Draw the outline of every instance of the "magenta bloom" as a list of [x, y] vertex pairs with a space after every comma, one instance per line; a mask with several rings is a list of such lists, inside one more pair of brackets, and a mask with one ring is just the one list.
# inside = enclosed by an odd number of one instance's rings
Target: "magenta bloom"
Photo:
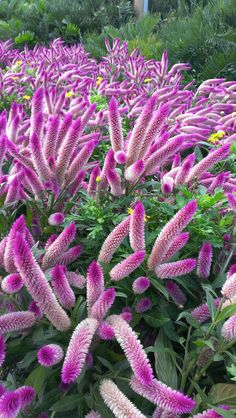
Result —
[[123, 279], [125, 277], [132, 273], [143, 261], [145, 257], [145, 251], [137, 251], [126, 258], [126, 259], [114, 266], [110, 272], [110, 276], [112, 280], [118, 281]]
[[71, 126], [73, 118], [73, 116], [71, 113], [67, 113], [64, 119], [60, 125], [60, 126], [58, 134], [57, 142], [56, 146], [57, 150], [58, 151], [61, 145], [69, 130]]
[[195, 153], [192, 153], [186, 158], [182, 165], [179, 169], [175, 178], [175, 185], [184, 184], [194, 164], [195, 160]]
[[[223, 415], [221, 415], [214, 410], [213, 409], [209, 409], [205, 411], [204, 411], [201, 413], [194, 415], [193, 414], [193, 418], [223, 418]], [[218, 408], [221, 408], [223, 410], [230, 410], [230, 407], [226, 405], [218, 405]]]
[[59, 224], [63, 223], [64, 219], [64, 214], [60, 212], [56, 212], [49, 216], [48, 221], [49, 225], [55, 226], [57, 225], [61, 225]]
[[16, 390], [16, 391], [20, 396], [21, 409], [23, 409], [27, 406], [32, 402], [36, 395], [36, 392], [34, 388], [30, 386], [23, 386]]
[[132, 329], [125, 320], [123, 320], [120, 316], [114, 315], [108, 318], [108, 322], [112, 327], [114, 331], [117, 340], [123, 349], [125, 354], [136, 377], [145, 385], [151, 384], [153, 377], [153, 372], [145, 351], [144, 351], [141, 343]]
[[18, 273], [12, 273], [7, 276], [2, 280], [1, 285], [2, 290], [6, 293], [11, 294], [18, 292], [23, 286], [24, 285], [23, 281], [21, 277]]
[[233, 275], [228, 278], [227, 279], [223, 286], [221, 291], [222, 295], [228, 298], [228, 299], [232, 299], [236, 294], [236, 273], [233, 274]]
[[212, 247], [210, 243], [209, 242], [205, 242], [202, 246], [199, 253], [197, 264], [197, 273], [198, 277], [203, 278], [208, 278], [210, 274], [210, 271], [212, 259]]
[[48, 123], [47, 130], [44, 141], [44, 150], [45, 156], [47, 160], [51, 157], [55, 157], [55, 155], [57, 140], [59, 128], [59, 124], [60, 120], [58, 115], [55, 115], [50, 118]]
[[98, 412], [94, 411], [92, 411], [88, 413], [85, 417], [86, 418], [101, 418], [101, 416]]
[[46, 270], [56, 264], [57, 260], [68, 247], [73, 240], [75, 236], [76, 232], [76, 227], [74, 223], [72, 223], [64, 229], [64, 230], [56, 239], [50, 246], [45, 253], [43, 259], [42, 266], [43, 270]]
[[91, 309], [91, 317], [92, 317], [98, 320], [99, 322], [103, 320], [103, 319], [114, 302], [116, 295], [115, 289], [114, 288], [110, 288], [103, 291], [97, 300], [93, 305]]
[[123, 240], [129, 235], [130, 221], [130, 216], [126, 217], [121, 223], [116, 226], [114, 230], [110, 233], [104, 242], [101, 249], [99, 254], [98, 261], [106, 263], [108, 263], [111, 261], [112, 257], [116, 250], [120, 245]]
[[166, 288], [169, 294], [177, 305], [184, 305], [186, 302], [186, 298], [184, 294], [180, 288], [174, 281], [168, 280], [166, 284]]
[[88, 160], [92, 154], [99, 142], [98, 140], [92, 140], [85, 144], [78, 154], [74, 159], [68, 169], [66, 176], [66, 182], [71, 183], [76, 177], [83, 166]]
[[42, 313], [36, 302], [33, 301], [29, 304], [28, 309], [29, 311], [34, 313], [35, 317], [38, 319], [42, 317]]
[[86, 356], [86, 364], [87, 368], [92, 368], [93, 364], [93, 354], [89, 352], [88, 352]]
[[93, 169], [89, 178], [89, 182], [87, 190], [88, 195], [92, 196], [96, 196], [97, 184], [97, 179], [100, 175], [101, 174], [101, 170], [99, 166], [95, 166]]
[[231, 341], [236, 339], [236, 314], [234, 314], [225, 322], [222, 328], [222, 335], [226, 341]]
[[166, 175], [165, 175], [162, 180], [161, 189], [164, 194], [168, 194], [172, 193], [174, 184], [174, 182], [173, 178]]
[[52, 275], [52, 281], [51, 281], [53, 289], [58, 299], [62, 306], [68, 309], [70, 309], [74, 306], [75, 302], [75, 295], [68, 282], [65, 271], [64, 266], [60, 265], [58, 265], [53, 268], [51, 273]]
[[106, 405], [110, 408], [113, 413], [115, 417], [120, 418], [146, 418], [133, 404], [119, 389], [110, 379], [103, 379], [100, 385], [100, 393]]
[[122, 165], [126, 163], [127, 158], [126, 157], [126, 153], [123, 151], [117, 151], [114, 156], [115, 160], [117, 163]]
[[123, 139], [122, 126], [118, 108], [118, 105], [114, 97], [112, 97], [109, 103], [108, 110], [108, 119], [110, 134], [110, 139], [112, 147], [114, 153], [123, 149]]
[[83, 247], [79, 244], [75, 246], [66, 251], [65, 253], [58, 257], [57, 262], [58, 264], [67, 265], [75, 261], [80, 255], [83, 249]]
[[146, 277], [141, 276], [134, 280], [132, 287], [135, 294], [141, 294], [145, 292], [150, 286], [150, 282], [148, 278]]
[[106, 322], [105, 321], [100, 324], [97, 332], [100, 338], [104, 340], [110, 340], [114, 338], [115, 336], [115, 334], [112, 327]]
[[235, 211], [236, 211], [236, 196], [231, 193], [227, 193], [226, 195], [229, 203], [230, 208]]
[[180, 392], [170, 388], [161, 382], [155, 379], [148, 385], [141, 383], [135, 375], [131, 379], [131, 386], [134, 391], [156, 405], [169, 412], [172, 412], [178, 414], [185, 414], [190, 412], [195, 406], [196, 402], [187, 396]]
[[6, 392], [1, 396], [0, 401], [0, 414], [1, 418], [16, 418], [18, 415], [20, 411], [21, 407], [21, 399], [20, 394], [17, 389], [16, 391]]
[[[58, 330], [64, 331], [70, 327], [70, 321], [64, 310], [60, 306], [44, 274], [38, 265], [32, 253], [23, 237], [18, 233], [16, 236], [14, 244], [14, 257], [17, 268], [30, 294], [41, 310]], [[30, 311], [28, 314], [32, 314], [34, 316]]]
[[143, 160], [138, 160], [131, 165], [125, 170], [125, 179], [130, 182], [133, 183], [137, 182], [137, 181], [141, 176], [143, 174], [145, 165], [144, 164]]
[[165, 255], [163, 259], [163, 263], [165, 260], [165, 262], [169, 260], [174, 254], [184, 247], [187, 242], [189, 238], [189, 233], [187, 232], [183, 232], [185, 233], [182, 233], [173, 240], [171, 245]]
[[9, 233], [7, 237], [7, 240], [5, 248], [4, 259], [4, 264], [5, 270], [9, 273], [14, 273], [17, 271], [16, 268], [14, 261], [13, 248], [14, 243], [17, 232], [22, 233], [20, 234], [24, 233], [26, 226], [25, 222], [24, 217], [22, 214], [13, 224]]
[[121, 179], [117, 171], [115, 170], [108, 170], [107, 173], [107, 179], [111, 189], [111, 194], [114, 196], [122, 196], [123, 192], [122, 188]]
[[6, 345], [4, 340], [4, 336], [2, 335], [0, 335], [0, 368], [3, 364], [5, 359], [6, 351]]
[[147, 297], [144, 297], [135, 305], [135, 309], [137, 313], [143, 313], [151, 309], [152, 307], [152, 303], [151, 299]]
[[[203, 304], [198, 307], [194, 309], [191, 313], [191, 314], [198, 322], [203, 323], [210, 319], [210, 313], [209, 308], [207, 304]], [[222, 299], [220, 298], [217, 299], [213, 301], [216, 307], [216, 309], [218, 308], [220, 304]]]
[[191, 221], [197, 209], [197, 204], [195, 200], [190, 202], [184, 207], [176, 213], [176, 214], [165, 226], [161, 231], [157, 238], [152, 250], [151, 254], [148, 260], [148, 267], [152, 270], [156, 266], [162, 262], [168, 251], [173, 243], [174, 239], [176, 239], [185, 226]]
[[7, 241], [7, 237], [5, 237], [0, 243], [0, 267], [4, 267], [4, 257], [5, 249]]
[[86, 356], [89, 350], [90, 345], [93, 337], [96, 331], [98, 324], [97, 320], [92, 318], [88, 318], [79, 323], [76, 328], [72, 335], [67, 351], [65, 359], [63, 365], [61, 375], [62, 381], [65, 383], [71, 383], [75, 381], [81, 372], [86, 360]]
[[54, 365], [59, 363], [62, 359], [64, 354], [62, 349], [59, 345], [55, 344], [50, 344], [44, 346], [39, 350], [37, 355], [38, 359], [38, 361], [42, 366], [46, 367], [50, 367]]
[[48, 164], [45, 158], [42, 147], [41, 141], [39, 137], [36, 133], [33, 133], [33, 134], [30, 139], [31, 152], [33, 164], [36, 172], [39, 176], [40, 180], [44, 182], [50, 180], [51, 178], [51, 172]]
[[82, 289], [84, 288], [86, 284], [86, 280], [84, 276], [80, 274], [78, 274], [74, 272], [66, 272], [66, 276], [68, 281], [71, 286], [76, 287], [80, 289]]
[[13, 312], [5, 314], [0, 316], [0, 334], [4, 334], [9, 332], [18, 331], [29, 328], [33, 326], [36, 320], [35, 316], [32, 312], [26, 311], [20, 311], [16, 312]]
[[88, 312], [90, 313], [91, 309], [94, 304], [98, 299], [102, 293], [104, 289], [104, 280], [103, 271], [99, 263], [95, 261], [93, 261], [89, 266], [87, 274], [87, 300]]
[[178, 261], [175, 262], [162, 264], [158, 266], [155, 268], [155, 272], [158, 278], [163, 279], [180, 276], [187, 274], [193, 270], [195, 268], [196, 264], [196, 260], [194, 259], [186, 259]]
[[142, 202], [138, 202], [135, 206], [131, 215], [130, 224], [130, 228], [129, 235], [131, 248], [135, 251], [141, 251], [145, 250], [145, 230], [144, 232], [145, 224], [145, 210], [143, 205]]

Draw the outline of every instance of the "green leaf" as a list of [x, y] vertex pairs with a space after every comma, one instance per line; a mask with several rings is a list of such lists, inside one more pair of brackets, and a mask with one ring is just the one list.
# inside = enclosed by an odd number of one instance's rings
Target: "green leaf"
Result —
[[221, 321], [219, 320], [224, 320], [230, 317], [231, 316], [236, 313], [236, 304], [232, 304], [232, 305], [226, 307], [222, 310], [218, 316], [218, 320]]
[[[175, 353], [171, 354], [171, 352], [173, 349], [171, 341], [167, 338], [162, 330], [160, 330], [157, 338], [155, 342], [154, 347], [158, 347], [158, 352], [154, 352], [155, 360], [155, 369], [158, 377], [161, 381], [175, 389], [177, 388], [178, 384], [177, 371], [173, 359], [175, 357]], [[166, 351], [167, 347], [170, 351]]]
[[37, 356], [37, 351], [31, 351], [27, 353], [21, 362], [17, 365], [18, 369], [21, 369], [28, 368], [33, 361], [36, 360]]
[[205, 288], [204, 290], [205, 290], [206, 295], [207, 303], [209, 310], [212, 320], [214, 320], [216, 309], [214, 302], [214, 300], [209, 290]]
[[154, 328], [159, 328], [170, 320], [170, 319], [165, 317], [157, 310], [153, 309], [150, 313], [147, 314], [143, 314], [143, 318], [147, 323], [149, 325]]
[[46, 376], [46, 369], [40, 365], [30, 373], [30, 374], [25, 381], [25, 385], [33, 386], [37, 393], [38, 394], [40, 393], [44, 383]]
[[232, 384], [223, 384], [220, 383], [215, 385], [211, 388], [210, 395], [211, 399], [214, 404], [226, 404], [235, 407], [236, 405], [236, 385]]
[[183, 318], [185, 318], [187, 322], [195, 328], [200, 328], [200, 323], [190, 314], [192, 313], [187, 312], [183, 312], [178, 316], [177, 321], [178, 321]]
[[169, 295], [166, 289], [159, 280], [155, 278], [156, 279], [150, 278], [151, 284], [164, 296], [165, 296], [166, 299], [169, 300]]
[[212, 408], [217, 412], [221, 415], [220, 416], [224, 417], [225, 418], [234, 418], [235, 416], [235, 409], [234, 411], [230, 410], [231, 411], [224, 410], [220, 408], [218, 408], [214, 406]]
[[70, 411], [76, 408], [79, 404], [83, 398], [84, 397], [80, 397], [77, 395], [70, 395], [63, 398], [61, 399], [51, 406], [50, 409], [52, 411], [59, 412]]

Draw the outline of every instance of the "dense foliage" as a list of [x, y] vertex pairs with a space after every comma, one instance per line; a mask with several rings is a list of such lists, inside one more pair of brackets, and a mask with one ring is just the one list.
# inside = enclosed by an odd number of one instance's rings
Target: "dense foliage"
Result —
[[165, 50], [160, 60], [146, 59], [136, 50], [129, 52], [128, 44], [116, 39], [111, 43], [106, 40], [106, 55], [98, 63], [79, 44], [68, 47], [59, 38], [46, 47], [38, 45], [32, 50], [16, 50], [10, 41], [0, 43], [1, 63], [0, 166], [0, 260], [1, 287], [0, 302], [0, 416], [6, 418], [23, 417], [58, 418], [74, 417], [99, 418], [187, 417], [204, 418], [234, 417], [236, 409], [236, 290], [235, 223], [236, 199], [235, 139], [236, 83], [222, 78], [206, 80], [197, 87], [192, 79], [187, 85], [183, 76], [191, 70], [187, 63], [170, 65]]

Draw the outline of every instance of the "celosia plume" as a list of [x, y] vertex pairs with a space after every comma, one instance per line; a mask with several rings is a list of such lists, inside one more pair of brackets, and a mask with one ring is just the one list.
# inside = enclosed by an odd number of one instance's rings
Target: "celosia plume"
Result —
[[68, 272], [67, 270], [66, 275], [67, 279], [70, 285], [77, 288], [82, 289], [84, 288], [86, 284], [86, 280], [84, 276], [80, 274], [78, 274], [74, 272]]
[[200, 250], [197, 262], [197, 273], [198, 277], [203, 278], [205, 279], [209, 277], [210, 273], [211, 264], [212, 260], [212, 247], [210, 243], [208, 242], [207, 242], [203, 244]]
[[167, 261], [175, 254], [181, 249], [183, 248], [188, 241], [189, 237], [189, 233], [187, 232], [183, 232], [185, 233], [182, 233], [174, 239], [173, 240], [171, 245], [165, 255], [162, 261], [165, 262]]
[[51, 273], [52, 277], [52, 281], [51, 281], [53, 289], [61, 305], [67, 309], [71, 309], [74, 306], [75, 302], [75, 295], [68, 282], [65, 271], [64, 266], [60, 265], [58, 265], [53, 268]]
[[18, 415], [20, 411], [21, 407], [21, 401], [20, 394], [17, 390], [15, 391], [9, 392], [5, 392], [0, 398], [0, 414], [1, 418], [16, 418]]
[[110, 272], [110, 276], [112, 280], [118, 281], [121, 280], [126, 277], [139, 267], [139, 266], [143, 261], [145, 257], [145, 251], [136, 251], [136, 252], [127, 257], [126, 259], [114, 266]]
[[34, 388], [30, 386], [22, 386], [16, 390], [16, 393], [18, 393], [20, 397], [20, 403], [21, 409], [25, 409], [34, 399], [36, 396], [36, 392]]
[[95, 261], [93, 261], [89, 266], [87, 274], [87, 301], [88, 313], [90, 313], [91, 309], [94, 304], [98, 299], [102, 293], [104, 289], [104, 280], [103, 271], [99, 263]]
[[5, 334], [11, 332], [23, 330], [32, 327], [36, 321], [35, 315], [31, 312], [27, 311], [19, 311], [17, 312], [6, 313], [6, 314], [0, 316], [0, 334]]
[[23, 281], [21, 277], [18, 273], [12, 273], [7, 276], [2, 280], [1, 285], [2, 290], [6, 293], [11, 294], [18, 292], [23, 286], [24, 285]]
[[65, 218], [63, 213], [59, 212], [58, 212], [51, 214], [48, 219], [49, 226], [50, 225], [55, 226], [57, 225], [61, 225], [59, 224], [63, 223], [64, 219]]
[[134, 280], [132, 287], [135, 294], [141, 294], [145, 292], [150, 286], [150, 281], [147, 277], [141, 276]]
[[106, 263], [109, 263], [111, 260], [113, 255], [124, 239], [129, 235], [130, 225], [130, 216], [126, 217], [121, 223], [117, 225], [114, 229], [108, 236], [104, 242], [101, 249], [99, 254], [98, 261]]
[[135, 305], [135, 309], [137, 313], [143, 313], [151, 309], [152, 305], [152, 303], [151, 299], [147, 297], [142, 297], [139, 302]]
[[140, 251], [145, 250], [145, 230], [144, 232], [145, 226], [145, 211], [144, 206], [142, 202], [138, 202], [135, 206], [133, 211], [131, 215], [129, 236], [131, 248], [135, 251]]
[[185, 304], [187, 300], [186, 297], [180, 288], [174, 281], [168, 280], [166, 284], [166, 288], [169, 294], [172, 298], [176, 304], [180, 305], [184, 305]]
[[[209, 308], [207, 304], [208, 303], [204, 304], [203, 304], [196, 308], [191, 312], [191, 314], [198, 322], [203, 323], [210, 319], [211, 315], [210, 314]], [[222, 300], [221, 298], [217, 298], [214, 302], [216, 308], [217, 310]]]
[[90, 316], [96, 319], [100, 322], [104, 317], [114, 302], [116, 294], [114, 287], [109, 289], [104, 290], [97, 300], [92, 306]]
[[190, 259], [186, 259], [170, 263], [161, 264], [159, 265], [155, 268], [155, 272], [158, 278], [163, 279], [180, 276], [187, 274], [193, 270], [195, 268], [196, 264], [196, 260], [194, 259], [188, 258]]
[[232, 299], [236, 294], [236, 273], [233, 274], [233, 275], [228, 278], [227, 279], [223, 286], [221, 291], [222, 295], [229, 299]]
[[6, 353], [6, 346], [5, 342], [4, 337], [3, 335], [0, 335], [0, 366], [1, 368], [3, 364], [5, 359]]
[[112, 97], [109, 103], [108, 108], [108, 119], [110, 135], [110, 139], [112, 148], [114, 152], [115, 153], [123, 149], [123, 139], [122, 126], [118, 108], [118, 105], [114, 97]]
[[76, 232], [76, 228], [75, 224], [72, 223], [64, 229], [64, 230], [56, 239], [50, 246], [45, 253], [43, 258], [42, 265], [42, 270], [46, 270], [56, 264], [56, 263], [58, 259], [68, 247], [70, 244], [74, 239]]
[[143, 160], [138, 160], [135, 162], [126, 169], [124, 175], [126, 180], [132, 183], [136, 183], [137, 181], [142, 175], [144, 171], [145, 166]]

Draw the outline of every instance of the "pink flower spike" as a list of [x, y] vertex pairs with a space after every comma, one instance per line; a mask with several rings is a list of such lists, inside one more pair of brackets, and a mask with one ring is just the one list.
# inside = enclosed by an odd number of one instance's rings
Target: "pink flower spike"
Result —
[[20, 397], [21, 409], [25, 409], [34, 399], [36, 396], [36, 392], [34, 388], [30, 386], [23, 386], [16, 390]]
[[189, 233], [187, 232], [183, 232], [185, 233], [182, 233], [173, 240], [171, 245], [165, 255], [163, 259], [163, 262], [168, 260], [181, 249], [184, 247], [187, 242], [189, 238]]
[[194, 200], [188, 203], [188, 204], [178, 211], [175, 215], [165, 226], [161, 231], [158, 236], [153, 247], [151, 254], [148, 260], [148, 265], [149, 269], [153, 270], [155, 266], [156, 266], [162, 262], [166, 254], [170, 248], [174, 240], [178, 237], [180, 233], [185, 227], [192, 219], [197, 209], [197, 202]]
[[[191, 312], [191, 314], [199, 323], [203, 323], [210, 319], [210, 313], [208, 305], [207, 304], [203, 304], [196, 308]], [[217, 310], [222, 300], [221, 298], [217, 298], [214, 302], [216, 308]]]
[[43, 314], [42, 313], [36, 302], [33, 301], [29, 304], [28, 309], [29, 311], [34, 313], [34, 314], [36, 318], [36, 319], [40, 319], [41, 318]]
[[235, 195], [231, 193], [228, 193], [226, 194], [230, 208], [234, 211], [236, 211], [236, 197]]
[[91, 173], [89, 178], [89, 182], [87, 190], [88, 195], [92, 196], [96, 196], [97, 186], [98, 186], [97, 181], [97, 180], [100, 176], [101, 171], [99, 166], [95, 166]]
[[5, 248], [4, 259], [4, 264], [5, 270], [9, 273], [14, 273], [17, 271], [16, 268], [14, 261], [13, 251], [13, 247], [15, 239], [17, 232], [21, 233], [21, 235], [24, 231], [26, 226], [24, 217], [22, 214], [13, 224], [9, 233], [7, 237], [7, 240]]
[[[49, 320], [58, 330], [65, 331], [70, 327], [70, 321], [66, 313], [60, 306], [45, 276], [36, 261], [24, 238], [17, 232], [14, 244], [14, 259], [18, 270], [30, 294], [41, 310], [45, 314]], [[34, 316], [30, 311], [28, 314], [32, 314]]]
[[234, 314], [225, 322], [222, 328], [222, 334], [223, 338], [227, 341], [232, 341], [236, 339], [236, 314]]
[[121, 223], [117, 225], [114, 229], [108, 236], [104, 242], [101, 249], [99, 254], [98, 261], [106, 263], [109, 263], [111, 260], [113, 255], [124, 239], [129, 235], [130, 221], [130, 216], [126, 217]]
[[83, 166], [88, 160], [92, 154], [99, 142], [98, 140], [91, 140], [83, 146], [83, 147], [78, 154], [74, 159], [70, 165], [66, 174], [66, 182], [70, 183], [73, 182], [76, 177], [78, 173], [83, 167]]
[[130, 228], [129, 235], [131, 248], [135, 251], [140, 251], [145, 250], [145, 230], [144, 232], [145, 226], [145, 210], [144, 206], [142, 202], [138, 202], [135, 206], [133, 211], [131, 215], [130, 224]]
[[161, 264], [155, 268], [155, 272], [158, 278], [163, 279], [180, 276], [187, 274], [192, 271], [195, 267], [196, 265], [196, 259], [192, 259], [188, 258], [190, 259], [186, 259], [170, 263]]
[[[0, 366], [1, 368], [3, 364], [5, 359], [6, 353], [6, 346], [5, 342], [4, 337], [3, 335], [0, 335]], [[0, 395], [1, 397], [1, 392]]]
[[140, 178], [144, 171], [144, 164], [143, 160], [138, 160], [131, 165], [125, 170], [125, 179], [130, 182], [133, 183], [138, 182], [136, 181]]
[[63, 231], [57, 238], [50, 246], [45, 253], [43, 259], [42, 266], [43, 270], [46, 270], [56, 264], [57, 260], [63, 253], [68, 247], [73, 240], [74, 240], [76, 232], [76, 227], [74, 223], [72, 223], [63, 230]]
[[[207, 409], [209, 410], [204, 411], [201, 413], [194, 415], [193, 414], [193, 418], [223, 418], [223, 415], [220, 415], [219, 413], [212, 409]], [[231, 408], [229, 406], [225, 405], [218, 405], [218, 408], [221, 408], [223, 410], [230, 410]]]
[[30, 139], [30, 143], [32, 159], [35, 170], [39, 176], [40, 180], [43, 182], [45, 182], [51, 179], [51, 173], [47, 162], [43, 153], [41, 142], [40, 138], [39, 137], [35, 132], [31, 137]]
[[114, 153], [123, 149], [123, 139], [122, 126], [118, 108], [118, 105], [114, 97], [112, 97], [109, 103], [108, 108], [108, 120], [110, 135], [110, 139], [112, 147]]
[[109, 317], [107, 321], [112, 327], [114, 331], [116, 339], [121, 346], [130, 365], [136, 377], [145, 385], [150, 385], [153, 379], [153, 372], [147, 356], [143, 348], [141, 343], [138, 339], [135, 333], [126, 321], [119, 316], [114, 315]]
[[66, 136], [71, 126], [73, 118], [73, 116], [71, 113], [67, 113], [69, 114], [66, 114], [65, 118], [61, 124], [60, 124], [57, 141], [56, 147], [56, 151], [58, 152], [64, 139]]
[[3, 334], [16, 331], [20, 331], [29, 328], [31, 328], [34, 324], [36, 320], [35, 316], [32, 312], [26, 311], [19, 311], [17, 312], [13, 312], [5, 314], [0, 316], [0, 334]]
[[114, 302], [116, 295], [115, 289], [114, 288], [110, 288], [103, 291], [103, 292], [95, 303], [93, 304], [90, 315], [94, 318], [98, 320], [99, 322], [103, 320], [103, 319]]
[[182, 165], [179, 169], [175, 178], [175, 185], [184, 184], [194, 164], [195, 160], [195, 153], [192, 153], [186, 158]]
[[83, 249], [83, 247], [79, 244], [73, 247], [68, 250], [57, 259], [57, 263], [64, 265], [67, 265], [73, 262], [78, 259], [78, 258], [81, 254]]
[[18, 292], [23, 286], [24, 285], [23, 281], [21, 277], [18, 273], [12, 273], [7, 276], [2, 280], [1, 285], [2, 290], [6, 293], [11, 294]]
[[150, 385], [147, 386], [140, 382], [136, 376], [131, 377], [131, 388], [137, 393], [156, 405], [169, 412], [172, 412], [178, 414], [186, 414], [190, 412], [195, 406], [196, 402], [184, 394], [169, 387], [164, 384], [156, 379], [153, 379]]
[[102, 293], [104, 289], [104, 280], [103, 271], [99, 263], [95, 261], [93, 261], [89, 266], [87, 274], [87, 299], [88, 313], [90, 313], [91, 309], [94, 304], [98, 299]]
[[229, 299], [233, 298], [236, 294], [236, 273], [235, 273], [227, 279], [222, 288], [221, 292], [223, 296]]
[[75, 304], [75, 295], [70, 286], [67, 280], [65, 272], [64, 266], [60, 265], [58, 265], [53, 268], [51, 273], [52, 277], [52, 281], [51, 281], [53, 289], [61, 305], [67, 309], [71, 309]]
[[121, 179], [117, 171], [115, 170], [108, 170], [107, 173], [107, 179], [111, 189], [111, 194], [118, 197], [123, 195], [123, 191], [121, 181]]
[[123, 151], [117, 151], [114, 156], [116, 162], [121, 165], [125, 164], [127, 159], [126, 157], [126, 153]]
[[101, 418], [101, 416], [98, 412], [94, 411], [92, 411], [86, 415], [85, 418]]
[[73, 272], [66, 272], [66, 276], [68, 281], [70, 285], [79, 289], [83, 289], [86, 285], [86, 279], [83, 275]]
[[63, 213], [59, 212], [57, 212], [52, 214], [51, 214], [48, 219], [48, 221], [49, 225], [50, 225], [54, 226], [59, 225], [63, 223], [64, 219], [65, 218]]
[[1, 418], [16, 418], [18, 415], [20, 411], [21, 407], [21, 401], [19, 392], [16, 390], [17, 391], [6, 392], [1, 396], [0, 401], [0, 414]]
[[135, 270], [136, 270], [143, 261], [145, 257], [145, 251], [137, 251], [126, 258], [126, 259], [114, 266], [110, 272], [110, 276], [112, 280], [118, 281], [123, 279], [124, 277], [128, 276]]
[[44, 141], [44, 152], [46, 160], [49, 160], [49, 157], [55, 157], [56, 147], [59, 128], [59, 119], [58, 115], [54, 115], [56, 116], [52, 116], [48, 123], [47, 130]]
[[115, 334], [112, 327], [106, 322], [103, 322], [99, 325], [97, 333], [102, 340], [112, 340], [115, 336]]
[[7, 237], [5, 237], [5, 239], [4, 237], [0, 243], [0, 267], [4, 267], [4, 255], [7, 241]]
[[73, 383], [77, 378], [80, 374], [85, 363], [87, 354], [98, 325], [98, 323], [95, 319], [91, 318], [87, 318], [78, 324], [72, 335], [67, 351], [65, 359], [63, 365], [61, 375], [62, 381], [65, 383]]
[[54, 365], [59, 363], [62, 359], [64, 354], [62, 349], [59, 345], [55, 344], [51, 344], [43, 346], [40, 350], [39, 350], [37, 355], [38, 361], [42, 366], [46, 367], [50, 367]]
[[205, 242], [202, 246], [200, 250], [197, 262], [197, 273], [198, 277], [205, 279], [209, 277], [212, 260], [212, 247], [210, 243], [209, 242]]
[[150, 280], [146, 277], [141, 276], [134, 280], [133, 285], [132, 284], [133, 292], [136, 294], [141, 294], [145, 292], [150, 286]]
[[168, 280], [166, 284], [166, 288], [169, 294], [177, 305], [182, 306], [186, 303], [187, 300], [184, 294], [180, 288], [174, 281]]
[[143, 313], [151, 309], [152, 307], [152, 303], [151, 299], [147, 297], [142, 297], [139, 302], [135, 305], [135, 311], [138, 313]]
[[134, 405], [119, 389], [110, 379], [103, 379], [100, 385], [100, 393], [105, 403], [113, 413], [115, 417], [120, 418], [146, 418]]

